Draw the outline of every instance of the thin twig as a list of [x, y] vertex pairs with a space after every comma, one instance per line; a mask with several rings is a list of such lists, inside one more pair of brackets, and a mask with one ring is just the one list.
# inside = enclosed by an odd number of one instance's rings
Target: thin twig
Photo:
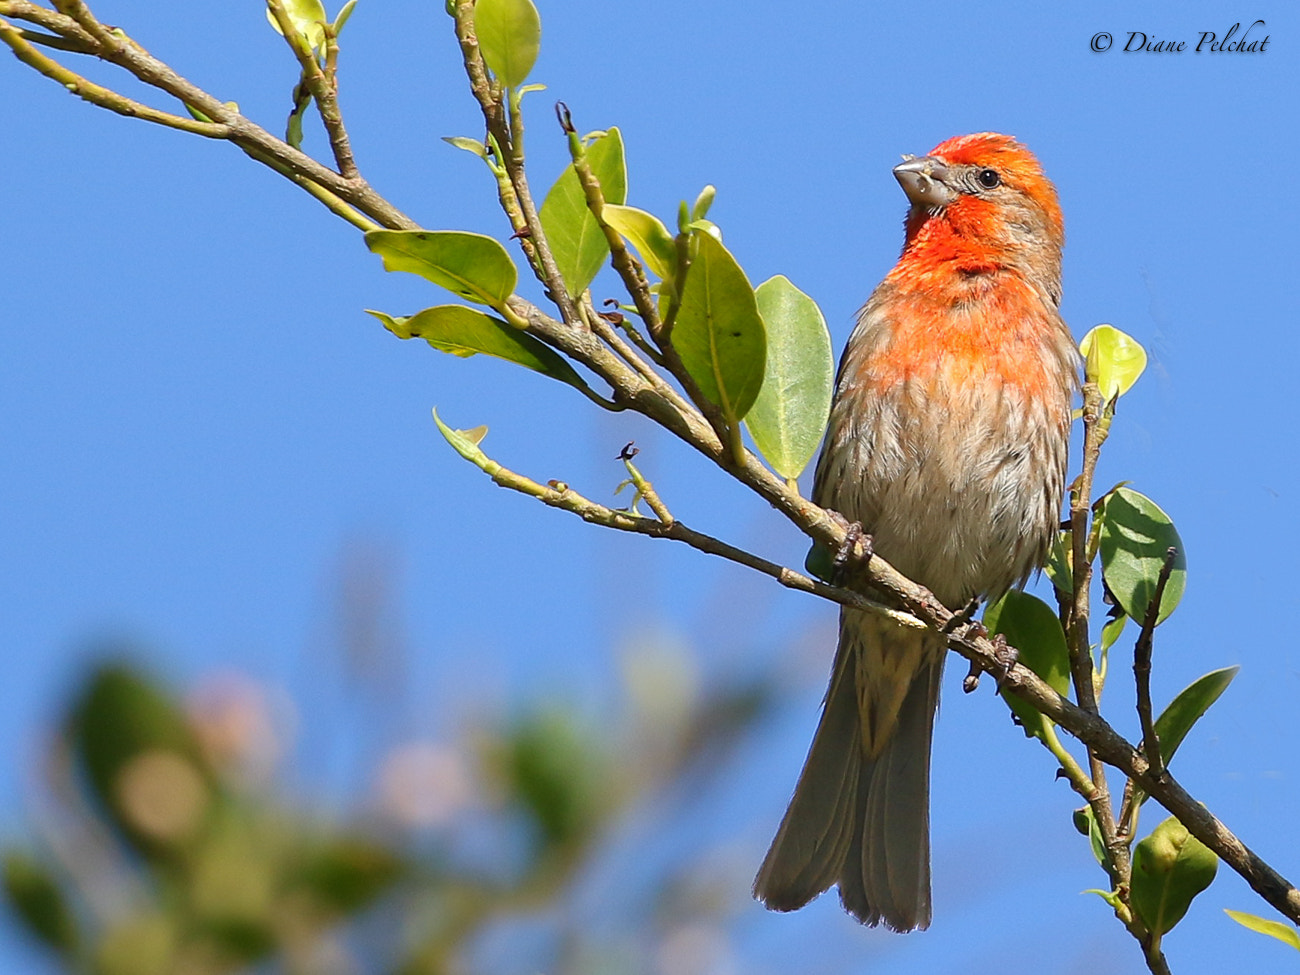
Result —
[[6, 16], [36, 24], [65, 40], [71, 45], [76, 45], [78, 53], [94, 53], [97, 48], [97, 41], [69, 16], [25, 0], [0, 0], [0, 15]]
[[[208, 121], [190, 119], [146, 107], [146, 111], [133, 110], [132, 100], [98, 86], [77, 90], [76, 94], [108, 92], [103, 107], [128, 115], [213, 138], [230, 141], [255, 160], [269, 166], [272, 159], [278, 172], [295, 174], [295, 182], [306, 188], [304, 180], [313, 183], [385, 228], [416, 229], [419, 225], [391, 204], [359, 177], [349, 180], [284, 142], [240, 114], [233, 106], [181, 77], [168, 65], [155, 58], [118, 28], [109, 29], [97, 21], [82, 0], [60, 0], [60, 14], [21, 0], [0, 0], [0, 13], [37, 24], [91, 50], [97, 57], [118, 65], [146, 85], [163, 92], [201, 113]], [[69, 81], [79, 84], [77, 74], [67, 79], [41, 71], [64, 85]], [[112, 103], [112, 98], [121, 99], [127, 111]]]
[[[301, 68], [303, 82], [314, 99], [340, 175], [348, 181], [356, 180], [359, 174], [338, 104], [336, 79], [331, 79], [322, 68], [307, 37], [297, 30], [282, 0], [266, 0], [267, 6]], [[334, 46], [336, 39], [328, 36], [326, 43]]]
[[577, 515], [587, 522], [622, 531], [680, 541], [700, 551], [721, 557], [766, 574], [788, 588], [814, 594], [843, 605], [883, 615], [905, 626], [924, 628], [926, 624], [912, 615], [887, 606], [853, 591], [826, 584], [686, 526], [671, 516], [658, 496], [644, 479], [634, 476], [633, 481], [656, 513], [656, 518], [644, 517], [625, 510], [614, 509], [588, 499], [563, 482], [553, 481], [544, 485], [504, 467], [481, 453], [470, 459], [499, 485], [535, 498], [548, 505]]
[[1140, 746], [1152, 769], [1152, 774], [1158, 776], [1163, 773], [1163, 767], [1160, 743], [1155, 729], [1150, 692], [1150, 678], [1152, 667], [1152, 655], [1153, 633], [1158, 622], [1162, 599], [1178, 553], [1177, 547], [1168, 547], [1156, 584], [1154, 594], [1147, 608], [1141, 631], [1134, 647], [1134, 670], [1136, 686], [1136, 705], [1143, 736]]
[[91, 36], [102, 45], [106, 47], [112, 47], [115, 40], [112, 30], [99, 22], [82, 0], [52, 0], [54, 7], [63, 14], [70, 17]]
[[611, 265], [619, 275], [630, 295], [639, 314], [658, 344], [660, 362], [681, 385], [702, 416], [708, 421], [721, 441], [727, 443], [735, 456], [740, 457], [736, 434], [726, 422], [721, 410], [704, 395], [668, 339], [667, 330], [660, 321], [655, 303], [641, 265], [635, 260], [618, 231], [602, 218], [605, 201], [602, 188], [576, 135], [566, 106], [560, 103], [560, 117], [569, 139], [572, 159], [588, 208], [601, 228], [611, 252]]
[[[1094, 715], [1098, 713], [1095, 678], [1088, 630], [1092, 568], [1089, 547], [1089, 523], [1093, 479], [1102, 444], [1106, 436], [1106, 427], [1100, 423], [1101, 396], [1095, 383], [1085, 383], [1083, 390], [1084, 445], [1081, 471], [1070, 491], [1070, 517], [1073, 571], [1071, 600], [1067, 603], [1069, 646], [1072, 681], [1080, 708]], [[1089, 748], [1090, 775], [1096, 791], [1087, 797], [1108, 855], [1106, 866], [1113, 889], [1126, 894], [1131, 871], [1130, 848], [1117, 828], [1103, 761]], [[1140, 940], [1145, 932], [1134, 922], [1130, 929]]]
[[680, 411], [697, 412], [691, 404], [684, 398], [625, 343], [611, 325], [591, 307], [589, 302], [584, 301], [579, 306], [592, 332], [615, 351], [620, 357]]
[[9, 46], [18, 59], [86, 101], [124, 116], [138, 118], [176, 129], [211, 138], [229, 138], [231, 131], [229, 126], [213, 122], [207, 122], [158, 110], [99, 85], [65, 67], [37, 50], [30, 42], [26, 33], [7, 21], [0, 20], [0, 41]]
[[505, 168], [516, 217], [512, 222], [515, 235], [531, 266], [560, 311], [563, 322], [572, 328], [585, 329], [581, 316], [568, 292], [546, 240], [524, 170], [523, 125], [518, 103], [508, 106], [504, 103], [510, 96], [491, 80], [480, 50], [474, 28], [473, 0], [453, 0], [452, 11], [463, 63], [473, 96], [480, 105], [490, 139], [495, 141], [498, 164]]
[[60, 35], [43, 33], [29, 29], [19, 28], [23, 37], [31, 43], [44, 47], [85, 55], [94, 53], [93, 47]]

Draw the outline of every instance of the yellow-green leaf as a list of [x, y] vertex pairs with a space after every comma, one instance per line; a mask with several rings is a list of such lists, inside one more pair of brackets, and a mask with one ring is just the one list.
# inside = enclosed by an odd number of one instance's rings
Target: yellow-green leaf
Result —
[[834, 363], [829, 332], [818, 305], [780, 274], [762, 283], [754, 292], [768, 341], [762, 387], [745, 421], [757, 447], [778, 474], [788, 479], [797, 478], [817, 450], [828, 418], [834, 383]]
[[[321, 0], [283, 0], [285, 10], [296, 30], [307, 38], [309, 44], [314, 51], [324, 42], [324, 24], [328, 19]], [[266, 13], [267, 18], [277, 33], [283, 34], [279, 24], [268, 6]]]
[[341, 32], [348, 21], [355, 7], [357, 0], [347, 0], [337, 16], [333, 24], [335, 34], [336, 38]]
[[517, 271], [505, 249], [498, 241], [484, 235], [459, 231], [403, 231], [379, 230], [366, 233], [365, 241], [370, 250], [382, 257], [386, 270], [415, 273], [468, 300], [502, 310], [517, 284]]
[[730, 424], [744, 419], [757, 397], [765, 375], [766, 335], [751, 285], [736, 260], [711, 234], [697, 234], [698, 252], [687, 275], [671, 340], [686, 368], [705, 396], [720, 408]]
[[538, 11], [531, 0], [477, 0], [474, 10], [475, 31], [484, 60], [488, 67], [503, 85], [512, 88], [519, 86], [529, 74], [536, 60], [540, 47], [541, 27]]
[[602, 219], [619, 233], [637, 252], [648, 269], [661, 280], [672, 280], [676, 259], [674, 238], [667, 228], [658, 218], [647, 212], [633, 207], [616, 205], [606, 205], [602, 212]]
[[432, 414], [438, 429], [450, 445], [464, 458], [484, 470], [488, 470], [493, 464], [479, 446], [489, 430], [484, 425], [468, 430], [455, 430], [446, 425], [439, 416], [435, 407]]
[[367, 311], [383, 323], [388, 330], [400, 338], [422, 338], [437, 350], [463, 357], [483, 354], [517, 364], [580, 389], [586, 389], [587, 385], [569, 363], [553, 350], [528, 334], [482, 312], [459, 305], [443, 305], [428, 308], [409, 318], [392, 317], [377, 311]]
[[1146, 367], [1147, 355], [1142, 346], [1132, 337], [1108, 324], [1103, 324], [1095, 327], [1086, 334], [1080, 343], [1080, 350], [1086, 360], [1086, 375], [1089, 381], [1097, 384], [1104, 400], [1108, 401], [1126, 392], [1132, 387]]
[[705, 186], [697, 197], [691, 209], [690, 216], [693, 221], [704, 220], [713, 203], [716, 196], [716, 188], [710, 184]]
[[[587, 199], [574, 167], [569, 164], [546, 196], [539, 215], [550, 247], [569, 293], [578, 297], [589, 286], [609, 252], [608, 241], [587, 203]], [[627, 184], [623, 142], [619, 130], [612, 126], [605, 135], [593, 141], [585, 150], [587, 162], [600, 184], [606, 204], [623, 204], [626, 198]]]
[[471, 153], [482, 159], [487, 159], [487, 152], [486, 148], [482, 142], [472, 138], [460, 136], [453, 137], [442, 137], [442, 141], [446, 142], [454, 147]]
[[1295, 928], [1290, 925], [1277, 921], [1263, 918], [1256, 915], [1224, 908], [1226, 914], [1236, 922], [1251, 930], [1270, 936], [1300, 951], [1300, 937]]

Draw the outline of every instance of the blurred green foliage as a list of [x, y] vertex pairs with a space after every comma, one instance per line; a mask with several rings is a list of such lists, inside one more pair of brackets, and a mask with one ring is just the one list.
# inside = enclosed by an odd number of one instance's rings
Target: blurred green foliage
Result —
[[[503, 924], [526, 917], [551, 927], [553, 937], [523, 962], [530, 971], [651, 971], [650, 952], [631, 951], [578, 929], [566, 907], [575, 897], [575, 881], [607, 854], [607, 841], [644, 802], [714, 768], [773, 699], [767, 686], [729, 686], [702, 692], [688, 660], [652, 654], [628, 670], [620, 728], [546, 701], [489, 722], [455, 745], [400, 747], [380, 756], [376, 790], [363, 790], [352, 808], [334, 812], [279, 787], [287, 758], [269, 741], [276, 723], [252, 681], [218, 708], [187, 703], [143, 669], [112, 659], [87, 673], [49, 744], [39, 814], [32, 824], [32, 839], [5, 852], [2, 878], [11, 917], [70, 971], [101, 975], [218, 975], [242, 970], [413, 975], [483, 969], [471, 959]], [[699, 882], [661, 875], [648, 893], [653, 908], [632, 922], [639, 934], [723, 917], [739, 898], [699, 896]]]

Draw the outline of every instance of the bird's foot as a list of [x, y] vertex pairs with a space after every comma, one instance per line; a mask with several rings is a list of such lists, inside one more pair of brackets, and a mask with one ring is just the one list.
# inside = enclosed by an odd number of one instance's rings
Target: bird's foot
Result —
[[874, 553], [872, 536], [866, 533], [859, 522], [850, 521], [838, 512], [828, 509], [829, 516], [845, 533], [844, 539], [833, 557], [832, 566], [834, 576], [837, 580], [842, 578], [850, 568], [857, 566], [866, 566]]
[[997, 689], [1001, 692], [1012, 669], [1018, 661], [1019, 654], [1016, 648], [1008, 646], [1004, 635], [999, 633], [992, 638], [994, 649], [994, 656], [1001, 668], [1001, 672], [997, 680]]
[[954, 633], [960, 628], [969, 626], [966, 635], [970, 637], [988, 636], [987, 631], [981, 622], [974, 620], [974, 615], [980, 604], [979, 597], [973, 597], [959, 611], [955, 612], [943, 626], [941, 632], [948, 634]]

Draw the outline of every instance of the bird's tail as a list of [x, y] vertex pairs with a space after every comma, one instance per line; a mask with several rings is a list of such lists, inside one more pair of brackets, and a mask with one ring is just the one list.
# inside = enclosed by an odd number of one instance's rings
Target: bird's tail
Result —
[[845, 609], [841, 615], [840, 640], [823, 713], [792, 800], [756, 878], [753, 892], [769, 909], [796, 910], [836, 883], [845, 908], [862, 922], [903, 931], [928, 927], [931, 918], [929, 835], [929, 771], [932, 734], [945, 651], [944, 638], [930, 631], [906, 628], [876, 615]]

